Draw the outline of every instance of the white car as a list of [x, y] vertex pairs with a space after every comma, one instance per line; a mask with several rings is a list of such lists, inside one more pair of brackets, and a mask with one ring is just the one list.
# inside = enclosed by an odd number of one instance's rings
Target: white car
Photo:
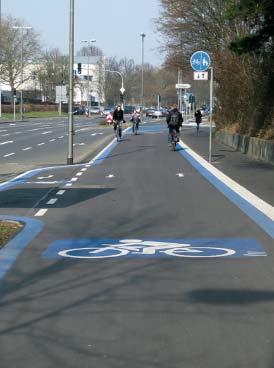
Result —
[[95, 106], [96, 107], [90, 107], [90, 113], [93, 114], [100, 114], [100, 108]]

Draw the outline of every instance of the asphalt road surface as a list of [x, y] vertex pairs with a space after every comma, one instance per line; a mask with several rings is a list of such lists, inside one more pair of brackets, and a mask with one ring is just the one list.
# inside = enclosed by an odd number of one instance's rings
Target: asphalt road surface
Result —
[[231, 368], [274, 368], [274, 288], [273, 207], [248, 197], [243, 198], [245, 193], [236, 194], [237, 188], [224, 183], [214, 175], [183, 145], [174, 153], [167, 145], [167, 131], [160, 124], [146, 125], [138, 136], [126, 135], [118, 145], [114, 142], [102, 153], [86, 164], [37, 172], [3, 188], [0, 197], [2, 218], [23, 219], [27, 224], [18, 241], [14, 240], [0, 254], [0, 317], [0, 368], [20, 367], [143, 368]]
[[[0, 124], [0, 159], [1, 163], [0, 172], [0, 180], [6, 180], [27, 170], [39, 167], [65, 164], [67, 155], [68, 120], [64, 118], [54, 118], [52, 119], [40, 119], [23, 122]], [[81, 162], [89, 156], [99, 141], [106, 142], [107, 138], [112, 135], [112, 131], [99, 125], [103, 118], [98, 118], [88, 119], [79, 117], [75, 119], [74, 130], [74, 162]]]

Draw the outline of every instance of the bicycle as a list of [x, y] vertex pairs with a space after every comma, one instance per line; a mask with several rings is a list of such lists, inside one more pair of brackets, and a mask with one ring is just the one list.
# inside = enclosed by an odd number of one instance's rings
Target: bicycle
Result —
[[235, 255], [236, 251], [232, 249], [212, 246], [193, 246], [187, 243], [173, 243], [154, 241], [132, 240], [120, 240], [118, 244], [102, 244], [98, 246], [83, 248], [77, 248], [60, 251], [58, 254], [63, 257], [81, 259], [102, 259], [107, 258], [122, 257], [126, 256], [131, 257], [139, 256], [147, 257], [155, 255], [167, 257], [202, 258], [217, 258]]
[[138, 135], [136, 134], [138, 134], [139, 126], [139, 121], [137, 120], [133, 120], [132, 123], [132, 134]]
[[176, 146], [179, 141], [179, 137], [177, 132], [175, 128], [174, 130], [173, 128], [171, 138], [171, 143], [173, 151], [176, 151]]
[[114, 124], [115, 135], [117, 140], [117, 142], [122, 139], [122, 125], [121, 127], [122, 121], [115, 121]]

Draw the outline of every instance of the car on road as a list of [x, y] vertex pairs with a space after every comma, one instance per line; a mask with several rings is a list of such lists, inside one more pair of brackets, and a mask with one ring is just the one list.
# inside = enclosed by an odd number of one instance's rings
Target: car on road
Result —
[[105, 117], [105, 116], [109, 115], [109, 114], [114, 112], [114, 108], [112, 107], [109, 107], [105, 108], [105, 109], [101, 111], [101, 115]]
[[100, 113], [100, 108], [97, 106], [93, 106], [88, 110], [90, 110], [90, 114], [95, 114], [99, 115]]
[[84, 107], [79, 105], [80, 106], [74, 106], [73, 109], [73, 114], [76, 115], [83, 115], [85, 111], [85, 108]]
[[135, 108], [135, 106], [131, 105], [126, 105], [124, 108], [124, 113], [127, 114], [132, 114], [134, 112]]
[[149, 108], [151, 109], [146, 109], [145, 111], [146, 117], [152, 117], [155, 111], [155, 109]]

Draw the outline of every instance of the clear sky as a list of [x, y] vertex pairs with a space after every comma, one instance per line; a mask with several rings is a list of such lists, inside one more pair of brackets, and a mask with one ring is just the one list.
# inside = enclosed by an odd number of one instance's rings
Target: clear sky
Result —
[[[153, 18], [158, 18], [160, 9], [159, 0], [75, 0], [75, 52], [80, 48], [82, 39], [96, 39], [96, 45], [102, 49], [106, 57], [115, 56], [119, 58], [126, 57], [134, 59], [137, 64], [141, 62], [141, 40], [140, 33], [146, 33], [145, 44], [145, 61], [157, 66], [161, 65], [163, 58], [158, 50], [160, 35], [156, 32]], [[44, 48], [59, 47], [63, 53], [68, 53], [68, 40], [69, 0], [2, 0], [2, 12], [4, 16], [9, 14], [17, 18], [23, 19], [26, 25], [31, 25], [40, 33]]]

